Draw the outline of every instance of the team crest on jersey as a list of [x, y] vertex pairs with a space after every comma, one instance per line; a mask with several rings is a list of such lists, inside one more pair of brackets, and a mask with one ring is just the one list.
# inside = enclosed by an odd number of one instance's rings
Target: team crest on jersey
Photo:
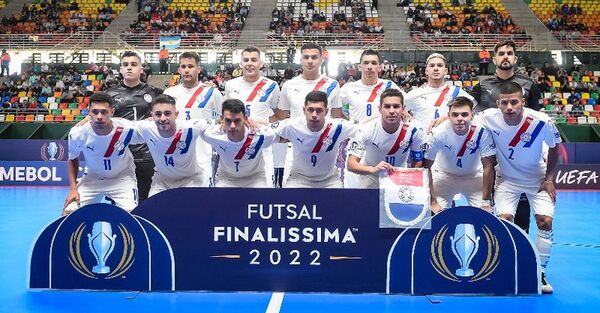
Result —
[[204, 96], [202, 95], [198, 95], [196, 99], [196, 103], [200, 103], [204, 101]]
[[124, 144], [121, 140], [117, 141], [114, 145], [114, 149], [117, 151], [119, 151], [123, 149], [124, 148]]
[[246, 155], [250, 156], [254, 154], [255, 150], [255, 148], [253, 147], [248, 147], [245, 152]]
[[473, 140], [469, 140], [466, 145], [468, 147], [466, 148], [473, 149], [476, 147], [476, 142]]
[[404, 150], [405, 149], [409, 146], [409, 141], [405, 140], [404, 140], [402, 141], [401, 141], [400, 145], [400, 149]]
[[258, 93], [258, 96], [263, 97], [266, 93], [262, 88], [258, 91], [257, 95]]
[[331, 144], [333, 141], [332, 137], [328, 136], [327, 137], [323, 139], [323, 144], [324, 146], [328, 146], [331, 145]]
[[184, 150], [187, 146], [186, 142], [183, 140], [179, 140], [176, 146], [179, 150]]
[[527, 133], [523, 133], [520, 137], [520, 140], [523, 142], [529, 142], [531, 139], [531, 134], [526, 132]]
[[149, 94], [145, 94], [143, 97], [143, 98], [147, 103], [151, 103], [153, 99], [153, 97]]
[[400, 200], [405, 203], [410, 203], [413, 199], [414, 201], [414, 192], [411, 187], [407, 186], [401, 186], [398, 191], [398, 195]]

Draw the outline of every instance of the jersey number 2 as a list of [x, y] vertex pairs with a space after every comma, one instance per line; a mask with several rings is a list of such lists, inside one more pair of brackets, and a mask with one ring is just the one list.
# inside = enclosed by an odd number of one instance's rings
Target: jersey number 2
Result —
[[513, 148], [510, 148], [508, 149], [510, 153], [509, 152], [509, 156], [508, 159], [513, 160], [514, 160], [513, 156], [515, 151], [514, 150]]

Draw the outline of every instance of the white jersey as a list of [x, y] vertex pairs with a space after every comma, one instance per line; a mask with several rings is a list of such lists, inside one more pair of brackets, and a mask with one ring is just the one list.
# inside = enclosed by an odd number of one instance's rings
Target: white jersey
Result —
[[226, 132], [222, 130], [221, 125], [215, 125], [206, 130], [201, 137], [213, 147], [213, 148], [220, 156], [217, 174], [221, 176], [233, 178], [242, 178], [247, 177], [264, 172], [264, 162], [262, 154], [263, 149], [270, 146], [274, 141], [276, 136], [273, 130], [266, 126], [261, 127], [258, 133], [253, 133], [246, 129], [246, 134], [244, 139], [239, 142], [233, 142], [229, 140]]
[[181, 84], [165, 89], [164, 94], [174, 97], [175, 98], [177, 111], [179, 111], [179, 115], [178, 119], [182, 120], [199, 119], [213, 119], [221, 115], [221, 111], [223, 99], [219, 89], [200, 83], [195, 88], [186, 88]]
[[436, 88], [429, 87], [426, 85], [412, 90], [407, 94], [404, 102], [405, 104], [405, 108], [411, 115], [413, 117], [426, 127], [434, 120], [442, 116], [446, 116], [449, 110], [448, 106], [448, 102], [459, 96], [466, 97], [475, 102], [474, 98], [458, 86], [450, 86], [446, 85]]
[[278, 104], [278, 109], [290, 111], [290, 117], [294, 118], [303, 116], [303, 107], [306, 96], [309, 92], [319, 90], [325, 92], [328, 97], [328, 107], [330, 110], [336, 108], [341, 108], [340, 93], [339, 85], [337, 81], [324, 75], [321, 76], [315, 80], [306, 80], [300, 75], [289, 80], [283, 84]]
[[196, 154], [196, 148], [197, 140], [200, 135], [208, 126], [206, 120], [196, 120], [192, 121], [177, 121], [177, 130], [173, 136], [167, 138], [160, 136], [155, 121], [140, 121], [135, 123], [138, 134], [147, 144], [155, 164], [155, 169], [163, 176], [172, 179], [181, 179], [190, 177], [203, 175], [203, 171], [198, 164]]
[[273, 115], [278, 103], [280, 91], [278, 84], [274, 81], [265, 77], [261, 77], [255, 82], [246, 82], [242, 76], [228, 81], [225, 85], [225, 99], [238, 99], [244, 102], [246, 110], [246, 116], [262, 123], [269, 123], [269, 118]]
[[492, 156], [496, 154], [494, 142], [485, 128], [472, 123], [467, 133], [463, 135], [456, 134], [452, 128], [450, 121], [446, 121], [434, 128], [431, 134], [427, 137], [427, 147], [424, 158], [435, 161], [432, 169], [458, 176], [473, 176], [481, 172], [483, 168], [481, 162], [481, 158]]
[[359, 163], [371, 166], [377, 165], [380, 161], [384, 161], [394, 166], [399, 167], [405, 166], [410, 152], [413, 160], [422, 160], [425, 137], [423, 130], [418, 122], [412, 121], [409, 123], [401, 123], [399, 128], [395, 132], [391, 134], [385, 131], [380, 120], [375, 122], [369, 123], [361, 127], [354, 138], [350, 140], [348, 147], [348, 154], [353, 155], [361, 159]]
[[366, 85], [360, 80], [347, 83], [341, 87], [340, 92], [341, 101], [343, 105], [348, 105], [350, 117], [351, 120], [361, 124], [378, 118], [380, 115], [378, 108], [380, 101], [380, 96], [383, 91], [390, 89], [401, 90], [395, 83], [389, 80], [379, 79], [377, 83], [373, 85]]
[[543, 179], [546, 169], [546, 163], [544, 159], [544, 143], [551, 148], [555, 147], [561, 140], [560, 134], [548, 115], [524, 107], [523, 120], [517, 125], [511, 126], [506, 123], [500, 110], [495, 108], [485, 110], [482, 114], [477, 116], [481, 123], [490, 133], [496, 145], [498, 164], [498, 175], [518, 185], [529, 186], [538, 186]]
[[86, 166], [85, 174], [91, 177], [98, 178], [114, 178], [129, 175], [134, 172], [135, 167], [133, 157], [128, 147], [131, 144], [142, 143], [141, 141], [136, 143], [135, 128], [133, 122], [122, 119], [112, 119], [113, 128], [109, 134], [105, 135], [97, 135], [92, 128], [91, 123], [87, 123], [81, 126], [75, 126], [69, 131], [68, 142], [69, 159], [73, 160], [78, 158], [81, 152], [83, 154]]
[[324, 180], [333, 175], [337, 174], [336, 162], [341, 142], [354, 136], [357, 128], [358, 127], [342, 119], [334, 119], [326, 118], [324, 127], [320, 131], [314, 132], [308, 129], [307, 123], [304, 117], [285, 120], [279, 123], [275, 130], [276, 134], [290, 141], [293, 147], [293, 162], [291, 170], [292, 175], [297, 175], [312, 180]]

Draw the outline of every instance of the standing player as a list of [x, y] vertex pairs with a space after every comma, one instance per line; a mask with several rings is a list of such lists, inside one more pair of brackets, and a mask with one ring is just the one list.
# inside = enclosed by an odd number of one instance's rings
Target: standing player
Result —
[[389, 89], [400, 89], [395, 83], [390, 80], [379, 79], [379, 74], [381, 70], [381, 59], [379, 53], [376, 51], [368, 49], [361, 53], [359, 68], [361, 72], [361, 80], [347, 83], [340, 90], [341, 99], [343, 106], [348, 105], [350, 120], [361, 124], [377, 119], [380, 115], [377, 109], [379, 105], [379, 97], [382, 92]]
[[322, 48], [318, 45], [311, 43], [301, 46], [301, 57], [302, 73], [283, 84], [279, 100], [277, 116], [280, 121], [289, 117], [302, 117], [303, 113], [304, 100], [307, 94], [312, 91], [323, 91], [327, 94], [329, 106], [331, 110], [330, 114], [334, 118], [343, 118], [340, 97], [339, 85], [337, 81], [319, 73], [319, 71], [322, 61]]
[[[135, 132], [133, 124], [123, 119], [116, 120], [112, 118], [115, 110], [111, 96], [105, 93], [96, 93], [91, 96], [89, 108], [90, 122], [80, 126], [74, 126], [70, 131], [68, 139], [69, 154], [68, 169], [70, 188], [64, 204], [63, 214], [69, 214], [81, 206], [101, 202], [105, 196], [110, 197], [116, 205], [128, 211], [133, 210], [137, 205], [137, 184], [134, 169], [134, 159], [129, 149], [128, 149]], [[79, 156], [82, 152], [86, 165], [83, 178], [77, 184], [77, 175], [79, 168]]]
[[411, 90], [406, 96], [406, 110], [418, 121], [429, 130], [433, 126], [433, 122], [441, 117], [445, 119], [448, 112], [448, 102], [453, 99], [459, 96], [463, 96], [473, 100], [473, 98], [458, 86], [450, 86], [446, 84], [445, 76], [447, 75], [448, 70], [445, 57], [441, 54], [437, 53], [433, 53], [427, 57], [425, 72], [427, 79], [427, 83], [421, 87]]
[[[518, 58], [516, 55], [516, 47], [513, 41], [508, 40], [501, 41], [495, 45], [493, 61], [496, 66], [495, 75], [482, 81], [472, 89], [472, 95], [479, 104], [476, 109], [476, 113], [484, 110], [488, 108], [496, 108], [499, 95], [499, 87], [507, 82], [517, 82], [523, 89], [526, 101], [525, 106], [538, 112], [542, 107], [541, 93], [536, 82], [525, 76], [515, 75], [515, 65]], [[515, 223], [527, 232], [529, 231], [531, 209], [527, 200], [523, 194], [520, 201], [515, 218]]]
[[204, 174], [197, 160], [196, 153], [197, 140], [200, 135], [208, 126], [205, 120], [185, 121], [176, 121], [178, 114], [175, 99], [167, 95], [161, 95], [154, 99], [152, 106], [152, 115], [153, 121], [140, 121], [135, 123], [137, 132], [142, 139], [147, 143], [156, 165], [156, 171], [153, 177], [149, 197], [164, 190], [182, 187], [203, 187]]
[[[264, 63], [261, 59], [261, 53], [259, 49], [255, 47], [246, 47], [241, 54], [241, 60], [242, 76], [228, 81], [225, 85], [225, 99], [239, 99], [245, 103], [245, 113], [247, 117], [252, 119], [259, 123], [266, 124], [275, 120], [274, 112], [277, 108], [280, 90], [278, 84], [274, 81], [268, 78], [260, 76], [260, 70]], [[263, 151], [263, 155], [265, 160], [265, 169], [268, 181], [272, 184], [274, 179], [274, 173], [273, 154], [270, 147]]]
[[[140, 56], [136, 53], [131, 51], [127, 51], [122, 54], [120, 62], [120, 72], [123, 78], [122, 82], [118, 85], [108, 89], [106, 92], [113, 98], [114, 108], [115, 108], [114, 117], [121, 117], [133, 121], [142, 120], [150, 117], [152, 99], [161, 94], [163, 90], [147, 84], [141, 81], [141, 75], [143, 72], [143, 68]], [[147, 198], [150, 189], [151, 181], [154, 171], [154, 163], [146, 145], [141, 144], [130, 146], [135, 162], [135, 172], [137, 179], [139, 194], [139, 201], [141, 202]]]
[[357, 188], [379, 188], [378, 173], [385, 170], [389, 171], [406, 164], [410, 154], [412, 167], [421, 167], [423, 159], [424, 133], [418, 122], [414, 121], [407, 123], [402, 121], [404, 106], [402, 93], [394, 88], [381, 93], [379, 111], [382, 118], [377, 122], [365, 124], [358, 132], [355, 138], [350, 140], [348, 148], [348, 170], [363, 176]]
[[[181, 84], [166, 89], [165, 94], [175, 98], [177, 105], [177, 111], [180, 112], [178, 119], [182, 120], [199, 119], [212, 119], [221, 114], [221, 104], [223, 100], [220, 91], [216, 88], [199, 82], [198, 76], [201, 71], [200, 58], [196, 52], [183, 52], [179, 58], [179, 66], [178, 70], [181, 77]], [[213, 186], [213, 174], [212, 151], [211, 147], [200, 140], [197, 146], [197, 156], [204, 173], [204, 186]]]
[[[553, 239], [553, 217], [555, 209], [556, 193], [553, 181], [554, 173], [558, 158], [558, 146], [562, 140], [555, 126], [547, 115], [525, 107], [525, 100], [522, 87], [517, 82], [507, 82], [498, 88], [498, 109], [488, 109], [480, 115], [483, 126], [490, 131], [496, 145], [498, 164], [498, 175], [496, 182], [494, 198], [496, 212], [501, 218], [512, 221], [514, 217], [521, 194], [524, 192], [535, 214], [535, 218], [538, 229], [535, 243], [539, 254], [542, 268], [542, 293], [552, 293], [553, 289], [546, 279], [545, 271], [550, 255]], [[544, 152], [546, 144], [549, 149], [546, 162], [544, 159]]]
[[338, 171], [335, 165], [341, 142], [353, 136], [355, 132], [355, 126], [342, 119], [333, 119], [326, 117], [328, 113], [327, 106], [327, 93], [320, 91], [312, 91], [305, 97], [304, 112], [305, 117], [293, 118], [282, 121], [276, 129], [276, 134], [293, 145], [293, 163], [289, 177], [284, 187], [289, 188], [342, 188], [342, 183]]
[[216, 187], [241, 187], [248, 188], [273, 187], [267, 183], [266, 173], [264, 169], [263, 150], [274, 142], [276, 135], [269, 127], [263, 126], [258, 132], [252, 131], [246, 126], [247, 120], [244, 103], [237, 99], [230, 99], [223, 102], [223, 109], [221, 119], [221, 125], [215, 125], [204, 132], [203, 137], [219, 155], [219, 161], [216, 176]]
[[228, 81], [225, 85], [225, 99], [238, 99], [245, 102], [246, 112], [246, 116], [260, 123], [268, 123], [274, 120], [274, 111], [276, 110], [280, 92], [278, 84], [274, 81], [268, 78], [260, 76], [260, 70], [264, 64], [261, 58], [261, 53], [259, 49], [255, 47], [246, 47], [241, 54], [241, 60], [242, 76]]
[[[349, 118], [356, 123], [363, 124], [380, 118], [380, 114], [377, 108], [379, 107], [379, 97], [384, 90], [395, 89], [401, 90], [393, 81], [380, 79], [379, 74], [381, 70], [381, 59], [378, 52], [368, 49], [361, 54], [359, 68], [361, 72], [361, 80], [347, 83], [340, 89], [341, 99], [344, 106], [348, 104], [349, 112]], [[354, 188], [359, 185], [359, 176], [347, 170], [344, 173], [344, 186], [347, 188]]]
[[495, 147], [492, 139], [488, 132], [482, 127], [473, 123], [473, 102], [465, 97], [457, 97], [448, 104], [449, 108], [448, 119], [435, 128], [427, 138], [427, 144], [428, 148], [425, 153], [424, 167], [429, 168], [431, 201], [432, 212], [436, 213], [450, 206], [455, 195], [462, 194], [468, 199], [469, 205], [482, 208], [489, 212], [492, 212], [492, 192], [495, 172], [494, 168], [495, 162]]

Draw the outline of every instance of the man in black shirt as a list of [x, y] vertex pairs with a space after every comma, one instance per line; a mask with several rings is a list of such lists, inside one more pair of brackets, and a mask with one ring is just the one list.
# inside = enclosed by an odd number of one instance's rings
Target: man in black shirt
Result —
[[[474, 110], [476, 112], [482, 111], [488, 108], [495, 108], [499, 93], [499, 87], [505, 83], [511, 81], [518, 83], [523, 89], [526, 102], [526, 107], [539, 111], [542, 107], [541, 93], [537, 83], [525, 76], [515, 74], [515, 65], [518, 58], [516, 55], [516, 46], [513, 41], [508, 40], [500, 41], [494, 48], [494, 54], [493, 61], [496, 66], [496, 70], [495, 75], [482, 81], [477, 85], [473, 87], [471, 94], [478, 103]], [[522, 194], [515, 216], [514, 222], [528, 233], [530, 222], [530, 206], [528, 201], [524, 194]]]
[[[143, 69], [141, 58], [137, 53], [130, 51], [125, 51], [121, 57], [120, 66], [120, 72], [123, 78], [122, 82], [118, 85], [110, 88], [106, 91], [113, 99], [115, 107], [114, 117], [119, 117], [134, 121], [148, 118], [151, 114], [151, 102], [157, 96], [163, 93], [162, 89], [146, 84], [141, 81], [141, 76]], [[139, 204], [147, 198], [154, 172], [154, 164], [146, 144], [130, 145], [131, 151], [134, 157], [139, 196]]]

